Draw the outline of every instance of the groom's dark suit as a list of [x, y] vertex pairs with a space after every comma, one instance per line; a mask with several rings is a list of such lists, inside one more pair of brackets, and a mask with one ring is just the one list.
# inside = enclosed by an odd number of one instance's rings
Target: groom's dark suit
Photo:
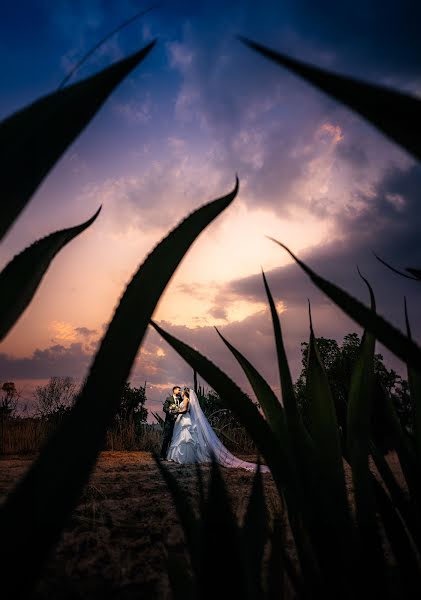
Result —
[[160, 459], [165, 460], [166, 459], [167, 451], [171, 441], [174, 427], [175, 421], [178, 415], [170, 412], [170, 405], [175, 402], [174, 396], [170, 395], [165, 399], [163, 406], [163, 411], [167, 414], [164, 423], [164, 432], [162, 445], [160, 455]]

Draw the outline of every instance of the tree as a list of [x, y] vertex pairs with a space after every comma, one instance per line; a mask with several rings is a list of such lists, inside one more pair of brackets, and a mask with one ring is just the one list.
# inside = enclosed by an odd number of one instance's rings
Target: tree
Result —
[[147, 422], [148, 411], [145, 407], [146, 397], [146, 381], [143, 387], [131, 387], [129, 382], [126, 382], [121, 398], [119, 409], [115, 417], [115, 423], [122, 426], [130, 422], [134, 422], [137, 430], [141, 424]]
[[[385, 408], [386, 401], [392, 401], [404, 427], [410, 432], [412, 428], [413, 417], [407, 381], [401, 378], [393, 369], [388, 370], [383, 361], [383, 356], [375, 353], [374, 362], [374, 390], [371, 421], [373, 437], [376, 442], [383, 451], [390, 449], [392, 442], [392, 432], [387, 419]], [[316, 339], [316, 343], [327, 374], [336, 408], [338, 423], [344, 437], [346, 437], [346, 420], [348, 395], [352, 371], [356, 360], [360, 343], [360, 339], [357, 333], [348, 333], [340, 346], [336, 340], [321, 337]], [[294, 386], [296, 392], [298, 405], [305, 421], [308, 400], [305, 393], [306, 383], [306, 369], [308, 350], [308, 342], [301, 342], [302, 358], [302, 370]]]
[[16, 390], [15, 383], [10, 381], [8, 382], [4, 382], [1, 387], [2, 393], [0, 397], [0, 416], [2, 421], [9, 417], [13, 416], [15, 412], [17, 407], [17, 403], [20, 396], [19, 392]]
[[69, 411], [73, 405], [77, 396], [78, 390], [77, 385], [71, 377], [52, 376], [46, 385], [37, 386], [35, 390], [34, 395], [37, 405], [37, 413], [39, 417], [51, 420], [56, 419], [61, 417]]

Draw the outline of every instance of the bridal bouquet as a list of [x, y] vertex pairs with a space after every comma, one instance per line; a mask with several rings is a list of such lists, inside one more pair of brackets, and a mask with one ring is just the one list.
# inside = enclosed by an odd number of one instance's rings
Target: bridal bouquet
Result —
[[177, 411], [179, 407], [178, 407], [176, 403], [172, 403], [171, 405], [170, 403], [169, 409], [172, 413], [173, 412]]

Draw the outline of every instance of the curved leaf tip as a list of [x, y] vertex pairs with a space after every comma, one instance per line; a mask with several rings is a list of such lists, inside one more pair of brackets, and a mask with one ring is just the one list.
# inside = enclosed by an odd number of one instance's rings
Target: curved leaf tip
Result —
[[405, 320], [407, 335], [410, 340], [412, 339], [412, 335], [410, 325], [407, 307], [407, 300], [405, 295], [404, 298], [404, 306]]
[[311, 304], [309, 298], [307, 298], [308, 302], [309, 319], [310, 327], [311, 334], [314, 335], [312, 319], [311, 308]]
[[357, 264], [357, 270], [359, 275], [363, 280], [366, 284], [368, 288], [370, 296], [371, 308], [374, 311], [376, 311], [376, 305], [374, 293], [372, 287], [368, 281], [362, 274]]

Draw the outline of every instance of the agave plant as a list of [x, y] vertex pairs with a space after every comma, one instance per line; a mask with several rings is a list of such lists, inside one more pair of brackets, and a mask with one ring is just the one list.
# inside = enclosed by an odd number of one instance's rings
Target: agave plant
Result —
[[[15, 598], [21, 597], [33, 588], [88, 479], [105, 439], [106, 432], [118, 409], [119, 399], [154, 309], [178, 265], [200, 232], [232, 202], [238, 192], [238, 179], [231, 193], [201, 207], [189, 216], [158, 245], [139, 268], [126, 288], [92, 363], [82, 389], [69, 415], [49, 439], [29, 469], [9, 495], [0, 510], [1, 549], [0, 554], [2, 589], [6, 597]], [[89, 122], [118, 83], [147, 56], [156, 42], [152, 42], [142, 50], [89, 78], [44, 97], [0, 123], [0, 153], [2, 160], [5, 201], [0, 214], [1, 233], [5, 234], [47, 174], [69, 145]], [[12, 260], [0, 275], [3, 291], [0, 306], [0, 337], [6, 336], [30, 302], [52, 260], [63, 246], [93, 223], [100, 210], [82, 225], [53, 233], [31, 245]], [[18, 176], [23, 169], [26, 177]]]
[[[366, 279], [372, 305], [368, 307], [331, 282], [318, 275], [278, 241], [320, 290], [353, 319], [365, 328], [352, 376], [347, 405], [346, 439], [342, 441], [328, 380], [317, 348], [310, 311], [310, 333], [306, 383], [309, 412], [305, 425], [298, 410], [283, 341], [280, 322], [265, 275], [263, 277], [273, 324], [282, 395], [282, 399], [277, 398], [268, 384], [246, 357], [219, 334], [243, 369], [263, 411], [264, 417], [230, 378], [204, 356], [151, 321], [152, 326], [225, 401], [247, 429], [270, 468], [280, 496], [285, 504], [298, 560], [298, 576], [290, 578], [298, 597], [356, 598], [361, 597], [402, 598], [413, 597], [421, 582], [421, 503], [421, 348], [412, 340], [405, 300], [406, 336], [377, 313], [373, 290]], [[421, 159], [421, 142], [413, 123], [421, 123], [421, 100], [412, 96], [329, 72], [293, 59], [249, 40], [240, 38], [250, 47], [271, 60], [291, 70], [362, 115], [380, 130], [415, 156]], [[370, 414], [374, 390], [373, 363], [376, 338], [406, 363], [416, 423], [413, 438], [402, 428], [392, 403], [387, 403], [386, 410], [406, 488], [400, 487], [386, 460], [373, 441], [370, 429]], [[344, 463], [352, 470], [353, 487], [352, 504], [345, 488]], [[370, 455], [374, 461], [381, 476], [380, 484], [369, 468]], [[238, 579], [239, 585], [248, 582], [244, 569]], [[408, 269], [414, 279], [418, 279], [420, 269]], [[249, 581], [244, 595], [252, 594], [253, 586]], [[207, 593], [204, 583], [195, 598]], [[392, 553], [395, 566], [393, 570], [387, 551]], [[245, 550], [250, 552], [256, 541], [252, 540]], [[220, 547], [228, 540], [228, 534], [223, 537]], [[273, 597], [282, 597], [280, 588]], [[180, 516], [185, 507], [180, 503]]]

